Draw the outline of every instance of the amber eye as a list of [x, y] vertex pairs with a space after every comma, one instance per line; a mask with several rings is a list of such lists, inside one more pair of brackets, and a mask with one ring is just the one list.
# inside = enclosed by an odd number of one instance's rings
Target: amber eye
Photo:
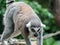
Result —
[[34, 32], [36, 31], [34, 29], [30, 29]]

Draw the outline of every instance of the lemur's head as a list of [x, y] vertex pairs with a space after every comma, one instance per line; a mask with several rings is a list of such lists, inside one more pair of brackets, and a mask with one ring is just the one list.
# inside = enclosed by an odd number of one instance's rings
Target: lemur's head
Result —
[[36, 20], [32, 20], [26, 24], [27, 29], [28, 27], [29, 32], [33, 32], [33, 34], [36, 38], [38, 36], [38, 32], [42, 30], [41, 29], [44, 25], [40, 22], [42, 21]]

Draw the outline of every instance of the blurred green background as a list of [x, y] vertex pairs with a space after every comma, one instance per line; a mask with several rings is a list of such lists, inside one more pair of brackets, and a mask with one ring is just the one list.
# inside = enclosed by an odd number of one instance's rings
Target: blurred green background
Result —
[[[45, 23], [46, 27], [44, 29], [44, 36], [46, 34], [53, 33], [59, 30], [59, 28], [56, 24], [54, 19], [54, 15], [53, 15], [52, 11], [50, 11], [48, 10], [49, 6], [49, 0], [15, 0], [18, 1], [22, 1], [30, 5], [36, 13], [40, 18], [42, 21], [44, 25]], [[4, 13], [6, 9], [6, 1], [4, 0], [0, 0], [0, 34], [1, 34], [4, 28], [2, 21]], [[44, 41], [43, 45], [60, 45], [60, 35], [59, 35], [46, 39], [44, 39]], [[19, 38], [21, 38], [21, 36], [16, 37]]]

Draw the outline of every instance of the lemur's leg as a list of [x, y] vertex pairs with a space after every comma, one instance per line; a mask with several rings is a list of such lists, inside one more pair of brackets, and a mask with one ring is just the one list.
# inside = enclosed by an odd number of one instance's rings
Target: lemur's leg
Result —
[[29, 33], [25, 34], [27, 33], [25, 32], [22, 33], [26, 33], [21, 35], [24, 37], [26, 44], [27, 45], [31, 45], [31, 40], [29, 38]]
[[19, 30], [18, 30], [16, 26], [15, 25], [14, 32], [9, 39], [9, 43], [13, 45], [14, 44], [17, 42], [19, 41], [17, 40], [12, 38], [15, 37], [21, 34]]
[[5, 39], [8, 39], [14, 31], [14, 26], [13, 25], [9, 20], [8, 18], [9, 24], [8, 22], [6, 23], [10, 25], [6, 25], [4, 29], [3, 33], [1, 37], [1, 41], [5, 42]]
[[31, 45], [30, 39], [27, 37], [28, 38], [24, 38], [26, 42], [26, 45]]
[[4, 27], [5, 25], [4, 30], [1, 37], [1, 41], [3, 42], [11, 36], [11, 35], [14, 31], [14, 26], [13, 19], [12, 19], [15, 8], [10, 8], [12, 9], [8, 8], [5, 13], [4, 16], [3, 20], [4, 22]]

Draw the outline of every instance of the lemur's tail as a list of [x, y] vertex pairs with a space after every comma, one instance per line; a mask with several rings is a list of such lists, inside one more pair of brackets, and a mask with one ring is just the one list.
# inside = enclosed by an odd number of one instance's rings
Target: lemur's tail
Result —
[[7, 7], [14, 2], [16, 1], [14, 0], [6, 0], [6, 7]]

